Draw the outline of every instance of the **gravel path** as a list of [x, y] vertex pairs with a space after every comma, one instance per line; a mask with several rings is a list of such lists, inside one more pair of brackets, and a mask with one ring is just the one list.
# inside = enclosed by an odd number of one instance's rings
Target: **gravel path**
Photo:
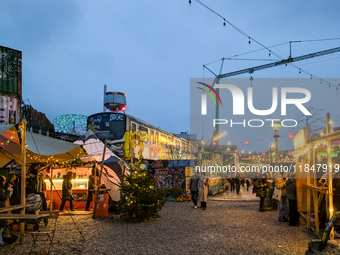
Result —
[[[81, 243], [81, 238], [69, 216], [59, 216], [57, 231], [52, 254], [190, 254], [304, 254], [308, 248], [308, 243], [316, 238], [308, 233], [304, 224], [297, 227], [290, 227], [287, 223], [277, 222], [277, 211], [258, 212], [258, 203], [250, 202], [208, 201], [206, 210], [190, 208], [191, 202], [167, 202], [160, 214], [161, 218], [145, 223], [125, 223], [120, 221], [118, 216], [110, 216], [106, 218], [94, 220], [89, 216], [74, 216], [75, 220], [84, 233], [86, 241]], [[0, 248], [0, 254], [28, 254], [32, 238], [28, 236], [24, 245], [13, 244]], [[45, 247], [40, 245], [37, 251], [43, 251]]]

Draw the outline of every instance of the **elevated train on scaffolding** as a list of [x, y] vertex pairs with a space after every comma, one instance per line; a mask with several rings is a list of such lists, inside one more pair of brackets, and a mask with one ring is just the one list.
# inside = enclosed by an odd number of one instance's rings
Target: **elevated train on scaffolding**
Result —
[[159, 160], [167, 160], [190, 159], [190, 141], [177, 136], [172, 133], [137, 118], [124, 112], [126, 108], [126, 94], [118, 92], [106, 92], [106, 86], [104, 92], [104, 107], [111, 111], [94, 114], [88, 117], [87, 122], [88, 129], [91, 129], [102, 142], [108, 139], [107, 144], [108, 148], [123, 160], [138, 159], [142, 159], [150, 161]]

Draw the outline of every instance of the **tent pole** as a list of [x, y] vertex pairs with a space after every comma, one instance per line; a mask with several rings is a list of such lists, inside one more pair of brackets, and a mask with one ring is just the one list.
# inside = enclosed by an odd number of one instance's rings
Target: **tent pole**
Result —
[[[21, 204], [25, 204], [26, 202], [26, 119], [22, 119], [21, 130], [21, 153], [22, 157], [21, 174]], [[20, 226], [20, 244], [24, 244], [25, 232], [25, 223], [21, 221]], [[21, 209], [21, 214], [25, 214], [25, 208]]]
[[53, 185], [52, 181], [53, 177], [53, 167], [51, 167], [50, 170], [50, 211], [52, 211], [53, 207]]
[[107, 144], [107, 139], [105, 139], [105, 144], [103, 154], [101, 168], [99, 176], [99, 181], [98, 181], [96, 197], [95, 203], [93, 209], [93, 218], [95, 218], [95, 215], [97, 207], [99, 192], [101, 184], [101, 180], [104, 164], [106, 150]]
[[94, 164], [94, 188], [96, 191], [97, 187], [97, 166], [95, 162]]

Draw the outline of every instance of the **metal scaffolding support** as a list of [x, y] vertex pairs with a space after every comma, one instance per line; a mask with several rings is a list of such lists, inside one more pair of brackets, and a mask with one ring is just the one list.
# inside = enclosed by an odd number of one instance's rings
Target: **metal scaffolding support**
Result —
[[340, 52], [340, 47], [330, 49], [326, 50], [308, 54], [300, 56], [294, 58], [288, 57], [290, 58], [286, 59], [272, 63], [267, 64], [253, 67], [240, 70], [223, 74], [218, 75], [217, 78], [224, 78], [239, 75], [245, 73], [252, 73], [255, 71], [278, 66], [290, 63], [308, 59], [317, 57], [321, 56], [338, 52]]

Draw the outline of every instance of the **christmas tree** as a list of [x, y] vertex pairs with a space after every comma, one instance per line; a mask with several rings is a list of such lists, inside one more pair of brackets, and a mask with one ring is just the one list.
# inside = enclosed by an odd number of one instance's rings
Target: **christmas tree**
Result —
[[164, 205], [164, 198], [166, 194], [165, 190], [160, 188], [156, 188], [156, 181], [155, 176], [151, 174], [151, 171], [144, 169], [141, 164], [136, 164], [130, 168], [130, 174], [122, 176], [122, 180], [120, 186], [121, 197], [120, 204], [121, 216], [124, 220], [129, 221], [138, 221], [149, 220], [156, 217], [159, 217], [158, 213]]

